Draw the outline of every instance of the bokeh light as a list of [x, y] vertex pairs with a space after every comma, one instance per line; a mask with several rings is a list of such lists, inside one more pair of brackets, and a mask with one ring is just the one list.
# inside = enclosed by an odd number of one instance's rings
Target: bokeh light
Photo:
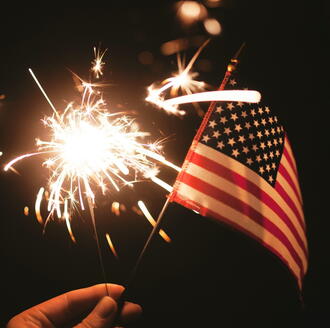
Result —
[[213, 35], [219, 35], [221, 32], [221, 26], [219, 22], [216, 19], [212, 18], [206, 18], [203, 23], [206, 31], [210, 34]]
[[195, 1], [180, 1], [177, 5], [178, 7], [177, 14], [182, 23], [187, 24], [191, 24], [203, 19], [207, 17], [207, 11], [205, 7], [201, 4]]

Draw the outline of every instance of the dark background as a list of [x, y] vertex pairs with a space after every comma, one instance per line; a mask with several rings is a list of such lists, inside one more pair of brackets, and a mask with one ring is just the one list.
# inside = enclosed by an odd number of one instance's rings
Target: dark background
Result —
[[[165, 216], [163, 226], [173, 240], [171, 245], [156, 237], [129, 291], [129, 298], [143, 305], [145, 314], [140, 327], [279, 327], [313, 327], [324, 318], [328, 322], [329, 263], [328, 248], [328, 214], [326, 206], [329, 149], [328, 144], [325, 97], [326, 56], [323, 47], [326, 41], [325, 7], [318, 1], [304, 2], [226, 0], [218, 8], [208, 8], [209, 16], [221, 21], [222, 32], [205, 48], [195, 66], [200, 72], [200, 78], [215, 87], [220, 83], [230, 58], [245, 40], [247, 45], [241, 57], [241, 72], [262, 95], [282, 121], [291, 141], [298, 165], [304, 202], [310, 254], [309, 270], [305, 279], [301, 303], [294, 279], [279, 260], [252, 240], [226, 226], [201, 217], [176, 204], [171, 205]], [[112, 106], [136, 111], [142, 128], [153, 133], [156, 139], [169, 135], [164, 151], [171, 161], [181, 164], [201, 120], [192, 107], [185, 119], [169, 116], [145, 103], [146, 87], [155, 81], [161, 81], [176, 70], [176, 55], [164, 56], [159, 49], [164, 42], [179, 38], [209, 37], [201, 22], [185, 28], [176, 15], [174, 1], [159, 1], [151, 3], [140, 1], [132, 6], [129, 2], [105, 7], [97, 4], [66, 7], [54, 5], [4, 9], [1, 14], [0, 94], [6, 95], [0, 103], [0, 148], [2, 165], [15, 156], [34, 150], [34, 138], [43, 136], [40, 119], [51, 111], [27, 70], [31, 66], [57, 108], [63, 108], [66, 102], [77, 97], [69, 69], [88, 80], [93, 45], [107, 48], [105, 79], [111, 85], [103, 91]], [[33, 214], [35, 194], [47, 182], [47, 171], [41, 168], [41, 160], [37, 158], [24, 161], [16, 166], [21, 175], [5, 172], [0, 174], [1, 298], [0, 320], [3, 325], [10, 317], [26, 308], [66, 291], [103, 282], [89, 216], [85, 212], [72, 221], [77, 244], [72, 243], [63, 223], [56, 221], [49, 224], [44, 235]], [[151, 229], [147, 221], [130, 210], [138, 198], [144, 200], [155, 217], [165, 200], [166, 192], [150, 183], [141, 183], [132, 191], [126, 189], [99, 199], [96, 214], [108, 281], [124, 284]], [[110, 214], [110, 203], [115, 200], [126, 204], [127, 211], [118, 218]], [[104, 233], [110, 231], [120, 257], [117, 261], [107, 248]], [[170, 183], [174, 183], [175, 173], [165, 169], [162, 177]], [[152, 54], [152, 62], [144, 65], [139, 58], [146, 51]], [[198, 48], [192, 43], [185, 52], [189, 59]], [[29, 217], [23, 214], [24, 205], [30, 208]]]

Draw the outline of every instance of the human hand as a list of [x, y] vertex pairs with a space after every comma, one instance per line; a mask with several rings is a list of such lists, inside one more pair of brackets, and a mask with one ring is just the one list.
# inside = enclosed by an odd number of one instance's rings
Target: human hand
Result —
[[[44, 328], [65, 327], [86, 328], [104, 328], [113, 327], [117, 311], [117, 301], [124, 290], [123, 286], [112, 284], [106, 284], [111, 297], [106, 296], [107, 292], [104, 283], [90, 287], [71, 291], [58, 296], [39, 304], [20, 313], [11, 319], [7, 324], [7, 328], [31, 328], [37, 327]], [[135, 319], [141, 314], [142, 310], [140, 306], [126, 301], [119, 317], [121, 322], [127, 323]], [[83, 316], [88, 313], [86, 317]]]

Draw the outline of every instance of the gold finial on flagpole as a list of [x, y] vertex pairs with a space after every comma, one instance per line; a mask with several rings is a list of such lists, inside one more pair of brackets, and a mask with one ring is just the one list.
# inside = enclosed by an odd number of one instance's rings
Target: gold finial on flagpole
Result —
[[239, 62], [238, 58], [240, 54], [245, 46], [246, 42], [243, 42], [242, 44], [233, 57], [227, 67], [227, 69], [224, 77], [219, 88], [219, 90], [223, 90], [225, 87], [230, 77], [235, 70]]

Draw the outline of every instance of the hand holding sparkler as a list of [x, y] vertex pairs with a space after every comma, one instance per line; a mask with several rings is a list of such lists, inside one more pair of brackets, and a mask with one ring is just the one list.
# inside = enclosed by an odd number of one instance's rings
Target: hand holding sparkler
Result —
[[[135, 121], [122, 113], [110, 113], [99, 89], [100, 84], [89, 83], [80, 79], [82, 96], [80, 104], [71, 103], [62, 111], [58, 111], [49, 98], [31, 69], [29, 71], [51, 107], [53, 114], [44, 118], [43, 123], [49, 131], [49, 137], [45, 140], [37, 139], [37, 149], [32, 153], [25, 154], [18, 157], [6, 164], [4, 170], [14, 170], [13, 165], [26, 158], [39, 155], [46, 156], [42, 164], [50, 170], [49, 186], [48, 205], [47, 209], [49, 213], [45, 223], [50, 219], [55, 217], [66, 222], [67, 228], [73, 242], [77, 242], [71, 228], [71, 221], [74, 210], [88, 208], [93, 226], [101, 268], [103, 275], [103, 280], [107, 281], [102, 258], [94, 211], [96, 190], [100, 190], [103, 194], [112, 189], [119, 191], [120, 186], [132, 186], [136, 182], [143, 179], [149, 179], [167, 190], [172, 187], [157, 177], [159, 170], [156, 161], [179, 171], [178, 167], [166, 160], [160, 153], [159, 142], [151, 143], [143, 142], [143, 138], [150, 134], [139, 130]], [[105, 53], [94, 50], [96, 58], [93, 62], [92, 71], [98, 79], [102, 74], [102, 58]], [[45, 193], [44, 188], [40, 188], [36, 201], [35, 209], [38, 221], [44, 223], [40, 209], [40, 205]], [[107, 242], [112, 245], [110, 235], [106, 234]], [[148, 219], [153, 225], [155, 224], [149, 213]], [[162, 232], [164, 237], [169, 241], [169, 237]], [[117, 255], [112, 244], [113, 253]]]
[[[43, 328], [52, 326], [61, 327], [73, 326], [77, 328], [91, 327], [98, 328], [112, 327], [115, 319], [118, 307], [116, 302], [124, 290], [122, 286], [111, 284], [106, 285], [110, 291], [110, 296], [106, 296], [106, 291], [103, 285], [96, 285], [87, 288], [71, 291], [53, 298], [24, 311], [11, 319], [8, 323], [7, 328], [26, 328], [32, 325]], [[124, 323], [128, 323], [138, 318], [142, 311], [140, 306], [134, 303], [126, 302], [120, 314], [120, 321]], [[85, 317], [86, 313], [90, 313]]]

